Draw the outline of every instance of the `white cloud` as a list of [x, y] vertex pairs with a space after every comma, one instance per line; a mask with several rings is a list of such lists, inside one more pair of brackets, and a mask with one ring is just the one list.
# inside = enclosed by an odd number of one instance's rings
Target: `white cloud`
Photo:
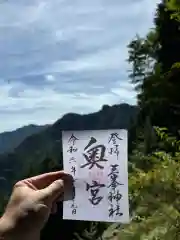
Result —
[[34, 0], [30, 1], [18, 0], [9, 0], [1, 3], [0, 14], [0, 58], [4, 60], [0, 62], [0, 80], [1, 87], [0, 90], [0, 131], [12, 129], [32, 122], [41, 124], [55, 121], [58, 118], [63, 114], [70, 111], [81, 112], [89, 112], [98, 110], [104, 104], [111, 104], [124, 101], [131, 103], [135, 103], [135, 93], [128, 81], [128, 75], [127, 71], [128, 67], [126, 60], [128, 55], [126, 46], [136, 33], [144, 35], [153, 24], [153, 16], [157, 1], [147, 0], [112, 0], [90, 0], [92, 1], [78, 0], [74, 1], [68, 0]]
[[[20, 92], [18, 98], [14, 97], [9, 97], [9, 92], [12, 88], [5, 85], [1, 88], [0, 102], [0, 106], [2, 114], [1, 119], [1, 128], [7, 130], [20, 127], [25, 124], [37, 123], [37, 118], [39, 124], [53, 123], [57, 119], [67, 112], [74, 112], [75, 108], [77, 113], [86, 113], [95, 111], [101, 108], [105, 104], [110, 104], [119, 103], [119, 96], [123, 97], [122, 98], [121, 102], [127, 101], [129, 91], [123, 90], [119, 92], [112, 89], [112, 93], [105, 93], [100, 95], [96, 95], [92, 93], [86, 94], [82, 93], [76, 94], [68, 94], [57, 92], [47, 87], [42, 90], [26, 89]], [[130, 103], [134, 103], [133, 99]]]
[[91, 54], [93, 55], [88, 55], [88, 57], [83, 57], [79, 59], [76, 59], [72, 61], [62, 61], [54, 63], [53, 62], [52, 69], [51, 68], [50, 71], [55, 72], [67, 72], [71, 71], [75, 72], [86, 71], [98, 71], [102, 70], [113, 69], [118, 70], [124, 67], [125, 68], [127, 64], [126, 65], [125, 59], [121, 59], [121, 55], [123, 55], [123, 49], [121, 49], [121, 46], [116, 46], [111, 49], [101, 51]]
[[54, 76], [52, 75], [45, 75], [45, 78], [47, 82], [54, 82], [56, 80]]

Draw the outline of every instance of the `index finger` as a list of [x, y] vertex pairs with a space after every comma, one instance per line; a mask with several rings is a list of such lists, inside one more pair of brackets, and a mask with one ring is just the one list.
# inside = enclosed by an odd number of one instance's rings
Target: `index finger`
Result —
[[34, 187], [38, 189], [42, 189], [48, 186], [55, 181], [59, 179], [65, 180], [68, 181], [66, 180], [71, 180], [72, 182], [72, 176], [70, 174], [66, 173], [63, 171], [59, 171], [55, 172], [52, 172], [43, 174], [26, 179], [22, 180], [30, 183], [34, 186]]

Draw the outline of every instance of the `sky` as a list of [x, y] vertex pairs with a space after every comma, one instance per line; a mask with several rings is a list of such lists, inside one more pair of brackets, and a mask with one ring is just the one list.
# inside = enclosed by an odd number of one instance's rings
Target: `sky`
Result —
[[9, 131], [28, 124], [40, 124], [52, 123], [68, 112], [74, 112], [82, 114], [97, 111], [105, 104], [111, 105], [126, 102], [130, 104], [136, 104], [136, 94], [133, 89], [133, 86], [129, 83], [128, 72], [131, 68], [127, 63], [128, 53], [127, 45], [134, 38], [137, 33], [144, 36], [153, 25], [153, 17], [158, 0], [38, 0], [33, 0], [29, 1], [23, 0], [0, 0], [0, 132]]

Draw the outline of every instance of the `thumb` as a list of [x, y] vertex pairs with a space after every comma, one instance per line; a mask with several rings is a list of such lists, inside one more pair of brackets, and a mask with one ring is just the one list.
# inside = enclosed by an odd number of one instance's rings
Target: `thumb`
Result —
[[62, 180], [57, 180], [55, 181], [47, 187], [41, 190], [40, 190], [43, 196], [42, 196], [44, 200], [48, 201], [50, 204], [54, 201], [61, 195], [64, 193], [64, 181]]

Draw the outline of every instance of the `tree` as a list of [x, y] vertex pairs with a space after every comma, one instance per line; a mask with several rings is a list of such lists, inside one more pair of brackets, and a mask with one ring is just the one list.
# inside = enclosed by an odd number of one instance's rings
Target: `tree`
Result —
[[147, 115], [151, 118], [152, 123], [159, 126], [166, 126], [171, 130], [175, 132], [180, 125], [180, 101], [179, 97], [180, 85], [179, 79], [180, 75], [180, 69], [178, 63], [180, 59], [179, 51], [180, 53], [180, 22], [176, 21], [172, 16], [175, 11], [167, 8], [167, 1], [162, 1], [162, 3], [158, 5], [154, 21], [155, 25], [154, 29], [149, 32], [145, 38], [136, 37], [138, 38], [132, 41], [128, 46], [129, 50], [129, 57], [128, 61], [132, 64], [132, 70], [130, 76], [131, 82], [134, 84], [138, 94], [138, 103], [141, 108], [141, 114], [142, 121], [143, 123]]
[[[132, 170], [129, 176], [129, 187], [131, 218], [131, 224], [120, 226], [115, 230], [111, 230], [114, 228], [109, 228], [110, 236], [106, 238], [107, 233], [104, 235], [104, 239], [117, 239], [126, 240], [133, 239], [131, 240], [147, 239], [152, 240], [157, 239], [174, 240], [178, 240], [180, 236], [180, 200], [179, 196], [180, 190], [179, 180], [180, 168], [180, 163], [179, 159], [180, 155], [180, 142], [174, 139], [174, 140], [163, 130], [159, 128], [155, 128], [158, 142], [157, 147], [158, 151], [154, 150], [151, 154], [147, 155], [137, 149], [136, 148], [130, 158], [131, 162]], [[175, 154], [165, 152], [164, 150], [168, 145], [174, 148]]]

